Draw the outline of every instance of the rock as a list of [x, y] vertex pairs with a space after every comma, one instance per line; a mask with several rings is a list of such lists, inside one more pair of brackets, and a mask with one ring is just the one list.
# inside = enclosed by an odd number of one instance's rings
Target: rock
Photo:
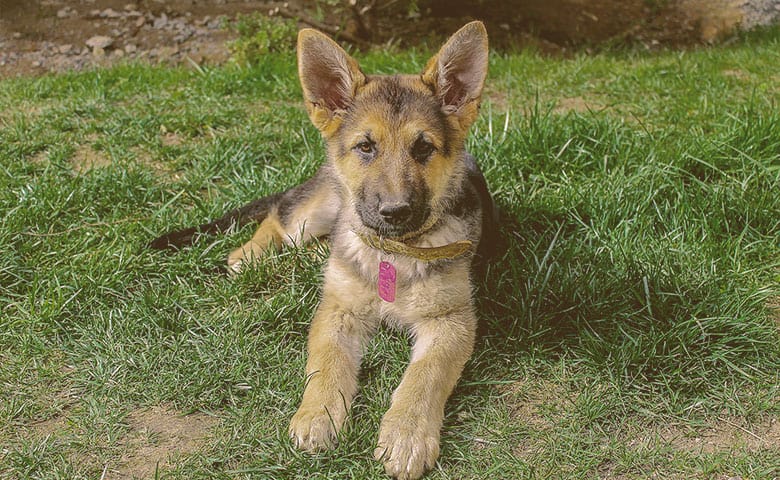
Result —
[[74, 13], [75, 13], [71, 7], [67, 6], [58, 10], [56, 14], [58, 18], [62, 19], [70, 17]]
[[137, 50], [137, 46], [134, 44], [126, 44], [124, 48], [125, 53], [130, 54], [135, 53]]
[[110, 8], [107, 8], [100, 13], [100, 17], [103, 18], [118, 18], [122, 16], [122, 14]]
[[192, 37], [194, 32], [190, 31], [186, 31], [173, 37], [173, 41], [177, 43], [182, 43], [186, 41]]
[[57, 50], [58, 50], [60, 54], [67, 54], [71, 51], [72, 47], [72, 44], [62, 44], [64, 45], [60, 45]]
[[93, 50], [98, 49], [102, 49], [104, 50], [114, 44], [114, 39], [111, 37], [103, 35], [97, 35], [92, 37], [91, 37], [85, 42], [87, 46], [91, 47]]
[[170, 59], [179, 53], [179, 48], [175, 46], [163, 46], [158, 49], [157, 55], [160, 61], [165, 61]]
[[156, 29], [161, 29], [165, 27], [168, 23], [168, 19], [166, 14], [162, 13], [160, 17], [154, 19], [153, 26]]
[[136, 21], [134, 25], [138, 28], [140, 28], [146, 24], [146, 18], [142, 16], [139, 16]]

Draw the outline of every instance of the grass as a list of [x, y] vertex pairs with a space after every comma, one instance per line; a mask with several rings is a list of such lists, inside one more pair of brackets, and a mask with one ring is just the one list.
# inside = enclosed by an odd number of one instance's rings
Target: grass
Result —
[[[507, 216], [508, 252], [480, 284], [481, 339], [446, 412], [440, 462], [428, 478], [779, 478], [780, 339], [776, 306], [780, 292], [780, 31], [775, 28], [725, 46], [682, 52], [615, 52], [557, 60], [529, 52], [493, 55], [487, 101], [469, 142]], [[351, 420], [336, 450], [313, 457], [294, 451], [285, 435], [302, 392], [306, 328], [317, 303], [321, 267], [328, 245], [286, 250], [233, 279], [219, 273], [227, 253], [251, 235], [250, 227], [173, 254], [149, 251], [144, 244], [162, 231], [205, 221], [231, 207], [297, 183], [314, 173], [324, 154], [320, 139], [302, 109], [293, 56], [273, 53], [253, 68], [178, 69], [132, 65], [82, 73], [0, 81], [0, 478], [91, 478], [132, 473], [132, 413], [157, 404], [182, 414], [199, 411], [218, 420], [197, 449], [178, 448], [168, 434], [152, 434], [147, 443], [167, 448], [175, 457], [157, 473], [166, 478], [382, 478], [381, 467], [370, 459], [378, 424], [409, 357], [409, 343], [398, 333], [382, 330], [368, 352]], [[429, 52], [360, 55], [367, 72], [419, 71]]]

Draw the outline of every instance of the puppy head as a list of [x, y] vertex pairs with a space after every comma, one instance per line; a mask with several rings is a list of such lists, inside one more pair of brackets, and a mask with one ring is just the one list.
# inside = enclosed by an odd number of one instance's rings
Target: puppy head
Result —
[[488, 63], [487, 34], [482, 22], [471, 22], [455, 33], [427, 63], [420, 75], [368, 76], [363, 73], [357, 61], [325, 35], [310, 29], [301, 30], [298, 39], [298, 64], [307, 112], [327, 143], [328, 153], [344, 189], [348, 204], [353, 205], [363, 225], [384, 236], [400, 237], [421, 229], [431, 217], [437, 215], [453, 189], [460, 185], [464, 174], [464, 142], [470, 126], [477, 116]]

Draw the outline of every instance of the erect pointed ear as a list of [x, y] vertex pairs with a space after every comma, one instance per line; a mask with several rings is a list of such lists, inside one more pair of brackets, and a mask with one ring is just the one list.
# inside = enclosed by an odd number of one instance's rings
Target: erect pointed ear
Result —
[[307, 110], [312, 121], [326, 137], [334, 131], [340, 121], [339, 114], [346, 110], [353, 100], [358, 89], [365, 84], [365, 76], [360, 69], [358, 63], [330, 38], [316, 30], [304, 29], [299, 32], [297, 45], [298, 69]]
[[436, 55], [429, 60], [422, 74], [422, 81], [434, 89], [440, 99], [445, 113], [455, 113], [464, 118], [469, 124], [475, 119], [488, 68], [488, 41], [487, 32], [482, 22], [474, 21], [464, 26], [449, 38]]

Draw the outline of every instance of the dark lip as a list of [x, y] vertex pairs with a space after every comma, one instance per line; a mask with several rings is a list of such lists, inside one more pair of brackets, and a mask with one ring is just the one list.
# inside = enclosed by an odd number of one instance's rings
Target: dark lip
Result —
[[391, 238], [396, 238], [413, 233], [418, 230], [424, 225], [430, 214], [426, 211], [423, 215], [409, 223], [401, 226], [394, 226], [388, 223], [380, 222], [379, 224], [373, 225], [363, 222], [364, 226], [374, 232], [377, 236]]
[[375, 232], [378, 236], [391, 238], [400, 237], [414, 230], [403, 228], [394, 227], [387, 225], [381, 225], [377, 227], [366, 226]]

